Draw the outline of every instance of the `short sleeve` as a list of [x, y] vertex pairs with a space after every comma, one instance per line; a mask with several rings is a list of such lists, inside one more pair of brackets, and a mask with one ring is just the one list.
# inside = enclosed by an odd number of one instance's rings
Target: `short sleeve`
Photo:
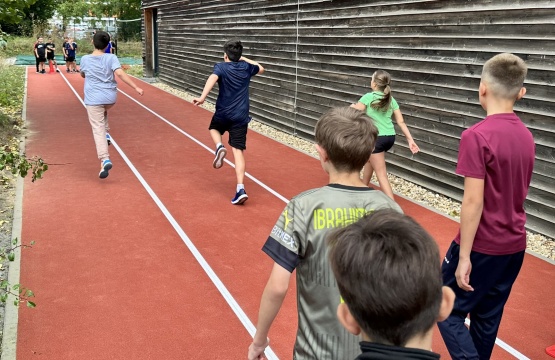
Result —
[[391, 102], [390, 106], [392, 111], [398, 110], [400, 108], [396, 100], [394, 99], [396, 98], [391, 97]]
[[458, 159], [456, 173], [463, 176], [480, 179], [484, 179], [486, 174], [486, 169], [487, 157], [489, 153], [487, 144], [484, 138], [477, 132], [470, 129], [462, 133], [459, 149]]
[[259, 73], [260, 69], [259, 66], [251, 64], [249, 64], [249, 67], [251, 76], [253, 76]]
[[298, 265], [304, 253], [302, 239], [306, 238], [306, 226], [303, 219], [302, 212], [295, 199], [292, 199], [285, 208], [279, 218], [262, 249], [268, 255], [278, 264], [291, 273]]
[[220, 63], [216, 63], [214, 67], [213, 74], [217, 75], [218, 77], [222, 77], [223, 73], [222, 64]]
[[82, 72], [86, 74], [87, 70], [87, 59], [88, 55], [81, 57], [80, 66], [80, 72]]
[[114, 71], [122, 67], [121, 66], [121, 65], [118, 58], [114, 55], [113, 54], [110, 56], [111, 60], [111, 67], [112, 71]]
[[367, 106], [367, 107], [370, 106], [370, 105], [374, 99], [372, 93], [367, 93], [359, 99], [359, 102]]

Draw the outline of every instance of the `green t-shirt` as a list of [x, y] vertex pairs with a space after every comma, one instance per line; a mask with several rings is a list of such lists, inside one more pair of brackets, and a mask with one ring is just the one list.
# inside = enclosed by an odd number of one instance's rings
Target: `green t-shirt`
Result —
[[358, 101], [366, 106], [366, 111], [367, 115], [373, 119], [375, 124], [378, 129], [378, 136], [386, 136], [395, 135], [395, 131], [394, 126], [392, 120], [392, 115], [394, 110], [398, 110], [399, 106], [395, 99], [391, 97], [390, 107], [385, 112], [372, 108], [371, 105], [374, 101], [378, 101], [384, 96], [383, 92], [373, 91], [375, 92], [368, 93], [361, 97], [362, 98]]
[[353, 359], [360, 354], [359, 342], [360, 338], [349, 333], [343, 328], [336, 316], [336, 311], [340, 301], [340, 294], [328, 260], [326, 235], [335, 228], [340, 228], [354, 223], [367, 213], [380, 209], [387, 208], [402, 212], [401, 208], [383, 192], [367, 188], [331, 184], [320, 188], [306, 191], [291, 199], [279, 218], [263, 248], [264, 252], [285, 269], [292, 272], [296, 269], [298, 320], [298, 326], [293, 358], [297, 360], [318, 359]]

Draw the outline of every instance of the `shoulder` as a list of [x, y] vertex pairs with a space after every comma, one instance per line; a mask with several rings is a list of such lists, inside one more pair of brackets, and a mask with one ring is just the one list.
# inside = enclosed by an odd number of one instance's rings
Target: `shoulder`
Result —
[[316, 188], [304, 191], [297, 195], [292, 198], [291, 201], [301, 202], [304, 201], [308, 200], [325, 192], [326, 187], [322, 187], [320, 188]]

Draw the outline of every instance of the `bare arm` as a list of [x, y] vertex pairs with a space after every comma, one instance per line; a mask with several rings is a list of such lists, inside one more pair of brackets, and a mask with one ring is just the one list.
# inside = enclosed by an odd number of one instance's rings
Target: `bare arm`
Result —
[[260, 359], [263, 354], [264, 350], [269, 343], [268, 336], [270, 328], [282, 305], [284, 299], [288, 290], [291, 273], [276, 263], [274, 263], [271, 274], [263, 293], [260, 305], [258, 318], [257, 329], [253, 339], [253, 342], [249, 348], [248, 357], [249, 360]]
[[355, 103], [357, 104], [351, 104], [351, 108], [352, 107], [358, 110], [363, 111], [365, 112], [367, 107], [366, 106], [366, 105], [360, 102]]
[[265, 71], [264, 67], [257, 62], [253, 60], [249, 59], [245, 57], [241, 57], [240, 60], [241, 62], [241, 60], [253, 65], [255, 65], [259, 67], [259, 73], [258, 71], [257, 75], [260, 75], [264, 73]]
[[207, 80], [201, 96], [192, 100], [193, 104], [198, 106], [199, 105], [203, 104], [206, 98], [214, 86], [217, 82], [219, 77], [215, 74], [211, 74]]
[[397, 124], [401, 129], [405, 137], [406, 138], [410, 149], [413, 154], [417, 153], [420, 149], [419, 148], [414, 141], [407, 126], [404, 121], [403, 115], [399, 109], [395, 110], [394, 110], [393, 114], [395, 118], [395, 120]]
[[114, 71], [114, 72], [121, 80], [131, 87], [138, 93], [143, 96], [143, 89], [142, 89], [136, 85], [130, 77], [120, 68], [119, 68]]
[[484, 197], [484, 180], [470, 177], [465, 177], [464, 186], [464, 192], [461, 211], [460, 232], [460, 241], [459, 264], [455, 273], [459, 287], [464, 290], [469, 291], [474, 291], [469, 282], [469, 278], [471, 270], [470, 254], [482, 214]]

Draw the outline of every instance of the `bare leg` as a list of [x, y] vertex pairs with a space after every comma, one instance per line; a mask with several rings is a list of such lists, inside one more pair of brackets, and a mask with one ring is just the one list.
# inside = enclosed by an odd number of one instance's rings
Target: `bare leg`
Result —
[[392, 199], [394, 199], [393, 192], [388, 180], [387, 175], [385, 159], [385, 152], [380, 152], [382, 153], [377, 153], [373, 154], [370, 158], [370, 162], [376, 174], [380, 187], [381, 191], [382, 191], [388, 196]]
[[374, 172], [374, 170], [371, 164], [370, 159], [365, 165], [363, 171], [363, 176], [362, 181], [365, 185], [369, 185], [370, 182], [373, 174]]
[[222, 136], [219, 131], [215, 129], [211, 129], [210, 131], [210, 135], [215, 145], [222, 143]]
[[246, 167], [243, 151], [235, 148], [232, 148], [235, 164], [235, 168], [237, 180], [237, 184], [243, 184], [244, 182], [245, 169]]

